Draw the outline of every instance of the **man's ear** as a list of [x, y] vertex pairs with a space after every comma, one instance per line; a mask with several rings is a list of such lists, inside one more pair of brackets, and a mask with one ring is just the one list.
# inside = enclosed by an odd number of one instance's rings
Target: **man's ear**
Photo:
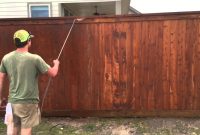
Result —
[[14, 41], [16, 46], [21, 46], [21, 42], [19, 38], [15, 38]]

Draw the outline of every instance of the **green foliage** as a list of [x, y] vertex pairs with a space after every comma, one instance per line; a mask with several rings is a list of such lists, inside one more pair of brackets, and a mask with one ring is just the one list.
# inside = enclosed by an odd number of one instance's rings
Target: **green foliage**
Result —
[[1, 118], [0, 121], [0, 135], [5, 135], [6, 131], [6, 126], [3, 122], [3, 118]]
[[96, 127], [95, 123], [89, 123], [87, 124], [82, 126], [82, 130], [88, 132], [95, 132], [97, 129], [97, 125]]

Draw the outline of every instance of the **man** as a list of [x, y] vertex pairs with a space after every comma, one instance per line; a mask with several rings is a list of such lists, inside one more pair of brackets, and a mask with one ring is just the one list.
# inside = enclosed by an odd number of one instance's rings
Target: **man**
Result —
[[40, 73], [45, 74], [46, 72], [49, 76], [54, 77], [57, 75], [59, 66], [59, 60], [53, 60], [54, 66], [50, 67], [39, 55], [29, 53], [29, 47], [31, 47], [31, 40], [34, 36], [30, 34], [25, 30], [19, 30], [14, 33], [14, 42], [17, 48], [16, 50], [9, 53], [4, 56], [1, 62], [0, 69], [0, 105], [1, 107], [3, 81], [6, 75], [8, 77], [10, 82], [9, 89], [9, 94], [8, 101], [11, 105], [12, 112], [13, 116], [14, 127], [12, 135], [16, 135], [21, 129], [21, 135], [31, 135], [32, 126], [33, 127], [39, 124], [40, 120], [40, 111], [38, 106], [39, 100], [38, 80], [38, 76]]

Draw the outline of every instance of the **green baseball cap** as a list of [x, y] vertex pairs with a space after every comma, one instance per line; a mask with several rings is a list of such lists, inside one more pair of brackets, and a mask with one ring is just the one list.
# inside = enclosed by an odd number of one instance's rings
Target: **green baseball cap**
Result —
[[29, 40], [29, 39], [34, 37], [34, 35], [32, 35], [28, 32], [27, 31], [22, 29], [23, 30], [17, 30], [14, 34], [13, 40], [14, 39], [18, 38], [20, 41], [20, 42], [24, 42], [28, 40]]

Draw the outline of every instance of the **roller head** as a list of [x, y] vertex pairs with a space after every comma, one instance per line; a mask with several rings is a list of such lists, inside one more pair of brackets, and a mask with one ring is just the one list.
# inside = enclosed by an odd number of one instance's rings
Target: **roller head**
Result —
[[77, 18], [76, 20], [79, 22], [84, 20], [86, 18]]

